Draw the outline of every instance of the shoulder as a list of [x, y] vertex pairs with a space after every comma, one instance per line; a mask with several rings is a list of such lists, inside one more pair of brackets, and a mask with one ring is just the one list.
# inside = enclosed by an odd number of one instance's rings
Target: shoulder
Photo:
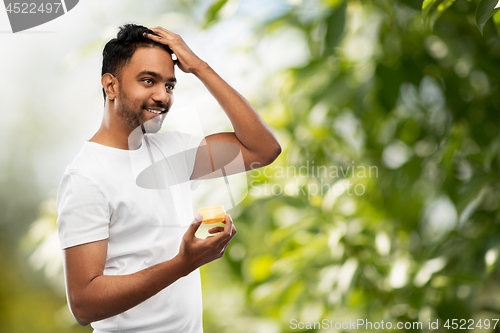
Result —
[[87, 141], [83, 145], [78, 153], [66, 169], [66, 171], [72, 171], [87, 175], [89, 177], [102, 181], [111, 174], [115, 173], [118, 166], [122, 166], [129, 162], [130, 158], [127, 151], [123, 151], [119, 149], [108, 147], [92, 142]]
[[80, 196], [81, 195], [86, 195], [90, 193], [97, 194], [98, 192], [101, 196], [105, 196], [105, 192], [103, 188], [99, 185], [99, 180], [95, 178], [92, 174], [87, 172], [84, 170], [71, 165], [66, 168], [66, 169], [63, 175], [59, 186], [58, 193], [58, 197], [63, 196], [68, 194]]
[[98, 160], [102, 158], [102, 154], [94, 143], [89, 142], [85, 142], [82, 146], [80, 150], [73, 160], [68, 166], [65, 170], [84, 170], [92, 168]]
[[100, 176], [102, 173], [102, 165], [106, 164], [98, 150], [92, 149], [92, 147], [87, 141], [82, 147], [71, 163], [66, 168], [62, 176], [59, 188], [59, 192], [69, 188], [82, 190], [91, 187], [101, 192], [101, 187], [99, 184], [101, 181]]

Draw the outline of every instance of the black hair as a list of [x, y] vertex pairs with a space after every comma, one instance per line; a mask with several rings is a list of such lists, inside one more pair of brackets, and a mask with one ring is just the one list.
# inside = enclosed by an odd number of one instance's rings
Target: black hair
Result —
[[[172, 50], [167, 46], [154, 41], [143, 35], [144, 33], [156, 35], [153, 31], [143, 26], [132, 24], [126, 24], [120, 28], [117, 37], [110, 40], [105, 46], [103, 50], [102, 76], [107, 73], [109, 73], [118, 78], [123, 67], [132, 57], [136, 50], [141, 47], [159, 47], [171, 54], [173, 54]], [[103, 92], [104, 100], [106, 100], [106, 94], [103, 87]]]

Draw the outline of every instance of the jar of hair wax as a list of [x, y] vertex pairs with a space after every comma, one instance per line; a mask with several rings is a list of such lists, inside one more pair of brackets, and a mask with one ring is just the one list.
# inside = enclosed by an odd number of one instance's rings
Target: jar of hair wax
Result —
[[199, 211], [202, 215], [203, 218], [202, 223], [205, 224], [212, 224], [224, 222], [226, 217], [226, 212], [222, 205], [218, 205], [214, 206], [210, 206], [202, 208], [199, 209]]

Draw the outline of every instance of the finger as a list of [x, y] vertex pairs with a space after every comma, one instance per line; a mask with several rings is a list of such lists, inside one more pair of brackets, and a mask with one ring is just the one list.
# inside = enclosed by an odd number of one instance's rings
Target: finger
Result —
[[144, 36], [153, 40], [158, 41], [166, 39], [168, 39], [168, 34], [160, 30], [150, 29], [143, 33], [143, 37]]
[[230, 235], [226, 235], [226, 236], [225, 240], [226, 244], [225, 246], [227, 246], [235, 235], [236, 235], [237, 231], [233, 223], [233, 226], [231, 230], [231, 234]]
[[190, 239], [195, 237], [195, 235], [201, 224], [201, 221], [193, 221], [189, 227], [185, 234]]
[[195, 218], [192, 222], [185, 234], [188, 236], [188, 237], [193, 238], [196, 232], [200, 226], [202, 222], [202, 217], [201, 213], [198, 212], [198, 213]]
[[168, 30], [161, 27], [151, 28], [150, 30], [162, 36], [168, 36], [173, 37], [175, 34], [172, 32]]
[[154, 31], [156, 30], [157, 31], [168, 31], [168, 30], [160, 26], [156, 26], [158, 27], [150, 28], [150, 29]]
[[236, 234], [237, 232], [236, 228], [233, 223], [231, 230], [231, 233], [228, 238], [227, 240], [228, 244]]
[[237, 232], [237, 230], [235, 226], [234, 225], [233, 223], [232, 229], [232, 233], [231, 238], [234, 237]]
[[144, 37], [157, 41], [163, 38], [160, 34], [160, 36], [158, 36], [151, 33], [145, 32], [143, 34]]
[[227, 245], [231, 239], [233, 234], [233, 228], [234, 228], [232, 220], [229, 214], [227, 214], [224, 222], [225, 226], [219, 228], [223, 228], [222, 232], [221, 232], [214, 237], [217, 237], [218, 239], [219, 246], [227, 246]]
[[154, 38], [155, 37], [160, 38], [162, 37], [161, 33], [157, 32], [159, 31], [154, 31], [153, 29], [149, 29], [149, 31], [144, 32], [144, 35], [150, 38]]
[[215, 227], [210, 229], [208, 232], [211, 234], [222, 232], [224, 231], [224, 227], [218, 226], [220, 227]]
[[225, 233], [230, 236], [232, 235], [233, 223], [231, 216], [228, 214], [226, 214], [226, 221], [225, 225], [224, 230]]
[[168, 33], [172, 33], [172, 32], [162, 27], [158, 26], [159, 27], [156, 27], [150, 30], [153, 30], [154, 32], [154, 30], [163, 32]]
[[[162, 35], [158, 36], [154, 35], [150, 33], [145, 32], [144, 31], [143, 36], [161, 44], [167, 45], [170, 49], [172, 49], [171, 40], [169, 43], [169, 40], [163, 36]], [[172, 60], [174, 61], [174, 65], [178, 63], [178, 59], [174, 52], [173, 54], [172, 52]], [[155, 33], [159, 34], [156, 32], [155, 32]]]

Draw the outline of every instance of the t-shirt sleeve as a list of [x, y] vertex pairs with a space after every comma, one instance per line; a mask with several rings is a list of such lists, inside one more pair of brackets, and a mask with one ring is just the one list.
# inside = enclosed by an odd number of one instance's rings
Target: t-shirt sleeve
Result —
[[110, 210], [105, 194], [94, 180], [76, 170], [66, 170], [59, 187], [57, 199], [58, 220], [57, 218], [58, 231], [61, 249], [95, 241], [106, 239], [109, 237]]

